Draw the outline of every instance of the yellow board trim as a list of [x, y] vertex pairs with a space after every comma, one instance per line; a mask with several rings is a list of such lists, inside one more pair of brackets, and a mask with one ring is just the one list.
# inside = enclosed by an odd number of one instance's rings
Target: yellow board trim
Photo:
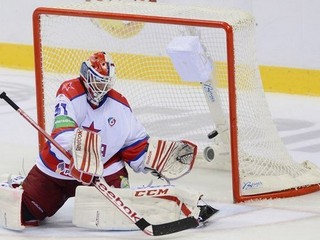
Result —
[[[264, 89], [268, 92], [274, 92], [305, 95], [316, 96], [320, 96], [320, 70], [301, 69], [285, 67], [265, 66], [261, 66], [259, 67]], [[29, 45], [6, 43], [0, 43], [0, 67], [28, 70], [34, 70], [34, 57], [33, 46]], [[140, 55], [141, 61], [150, 61], [154, 57]], [[155, 78], [154, 71], [150, 70], [150, 76], [146, 76], [142, 80]], [[163, 64], [167, 66], [169, 59], [163, 57]], [[117, 54], [113, 54], [114, 60], [123, 58], [118, 57]], [[127, 71], [120, 71], [125, 75], [132, 74]], [[168, 71], [175, 71], [171, 67]], [[121, 61], [118, 66], [122, 65]], [[178, 78], [174, 80], [176, 83]]]
[[269, 92], [279, 92], [283, 93], [296, 94], [316, 96], [320, 96], [320, 70], [302, 69], [284, 67], [264, 66], [260, 66], [260, 73], [263, 83], [265, 90]]
[[0, 67], [5, 67], [17, 69], [32, 70], [34, 70], [34, 60], [33, 47], [29, 45], [16, 44], [6, 43], [0, 43]]

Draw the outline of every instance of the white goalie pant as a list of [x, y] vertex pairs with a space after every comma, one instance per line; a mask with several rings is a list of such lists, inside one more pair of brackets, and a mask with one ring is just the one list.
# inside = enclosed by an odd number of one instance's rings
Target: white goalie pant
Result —
[[[195, 216], [196, 218], [199, 214], [199, 208], [196, 206], [201, 195], [180, 189], [173, 186], [159, 186], [157, 187], [148, 187], [133, 189], [119, 189], [118, 192], [121, 197], [128, 205], [151, 223], [156, 224], [166, 223], [190, 216]], [[86, 186], [79, 186], [76, 190], [73, 218], [73, 224], [78, 227], [102, 230], [138, 230], [138, 227], [131, 221], [115, 206], [94, 187]]]
[[13, 230], [22, 230], [25, 228], [21, 223], [21, 208], [22, 196], [23, 190], [19, 189], [16, 189], [5, 187], [0, 186], [0, 223], [3, 228], [5, 228]]

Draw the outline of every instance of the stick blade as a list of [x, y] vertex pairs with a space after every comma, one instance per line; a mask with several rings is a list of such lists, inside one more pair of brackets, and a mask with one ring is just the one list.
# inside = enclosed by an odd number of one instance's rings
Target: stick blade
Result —
[[171, 222], [157, 225], [153, 225], [153, 234], [154, 236], [158, 236], [165, 235], [182, 231], [189, 229], [198, 227], [199, 225], [198, 220], [193, 217], [188, 217], [186, 218]]

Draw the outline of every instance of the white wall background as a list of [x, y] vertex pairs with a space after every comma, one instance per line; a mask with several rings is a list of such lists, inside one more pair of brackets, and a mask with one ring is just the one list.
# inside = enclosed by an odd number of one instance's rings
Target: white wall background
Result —
[[[239, 8], [250, 12], [255, 16], [257, 24], [256, 33], [258, 65], [281, 66], [309, 69], [320, 69], [320, 0], [158, 0], [159, 3], [186, 4], [209, 7], [228, 7]], [[54, 6], [65, 5], [73, 2], [86, 1], [84, 0], [48, 0], [44, 1], [38, 0], [0, 0], [0, 42], [9, 42], [23, 44], [32, 44], [32, 13], [35, 8], [41, 6]]]

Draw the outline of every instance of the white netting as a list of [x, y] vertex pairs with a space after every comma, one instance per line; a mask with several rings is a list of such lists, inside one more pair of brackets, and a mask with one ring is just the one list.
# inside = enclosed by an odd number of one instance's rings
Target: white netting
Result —
[[[50, 130], [52, 125], [54, 93], [62, 81], [78, 76], [81, 63], [94, 51], [108, 51], [116, 64], [118, 79], [114, 88], [126, 96], [139, 120], [143, 123], [151, 136], [173, 140], [186, 139], [198, 144], [200, 154], [206, 146], [214, 144], [207, 136], [215, 127], [200, 84], [188, 84], [182, 81], [174, 69], [166, 52], [166, 47], [173, 38], [178, 36], [195, 35], [199, 37], [209, 56], [213, 59], [214, 71], [222, 107], [226, 118], [229, 123], [229, 106], [227, 61], [226, 33], [222, 28], [218, 28], [133, 21], [125, 17], [144, 16], [157, 16], [199, 20], [222, 21], [232, 26], [234, 37], [234, 52], [235, 70], [239, 168], [243, 195], [258, 192], [282, 190], [286, 184], [273, 183], [278, 182], [274, 176], [288, 177], [291, 188], [320, 182], [319, 172], [294, 162], [288, 154], [285, 147], [278, 136], [277, 130], [271, 119], [260, 78], [255, 56], [254, 30], [255, 22], [251, 15], [238, 10], [226, 9], [217, 9], [182, 6], [173, 6], [155, 3], [106, 1], [97, 2], [85, 2], [63, 8], [77, 11], [88, 10], [101, 13], [98, 18], [85, 17], [85, 12], [78, 16], [47, 14], [41, 14], [39, 19], [40, 25], [41, 54], [43, 77], [43, 83], [46, 129]], [[102, 16], [104, 12], [108, 13], [130, 14], [123, 16], [123, 20], [112, 20]], [[267, 185], [271, 182], [272, 187]]]

